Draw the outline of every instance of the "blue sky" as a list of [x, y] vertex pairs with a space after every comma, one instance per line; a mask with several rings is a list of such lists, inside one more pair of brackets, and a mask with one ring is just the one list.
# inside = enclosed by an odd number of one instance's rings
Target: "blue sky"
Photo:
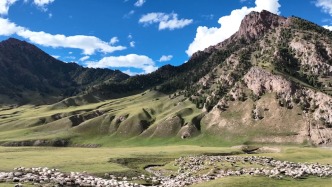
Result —
[[218, 43], [227, 38], [237, 30], [243, 17], [251, 11], [260, 11], [264, 9], [285, 16], [295, 15], [309, 20], [332, 30], [332, 7], [332, 0], [0, 0], [0, 41], [13, 37], [33, 43], [49, 54], [65, 62], [75, 62], [86, 67], [118, 69], [131, 75], [151, 72], [166, 64], [179, 65], [186, 62], [194, 52]]

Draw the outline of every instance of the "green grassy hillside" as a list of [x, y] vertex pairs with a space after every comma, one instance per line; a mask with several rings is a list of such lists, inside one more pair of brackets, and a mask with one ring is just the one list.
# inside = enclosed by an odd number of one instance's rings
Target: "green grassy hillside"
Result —
[[[245, 101], [234, 101], [228, 106], [227, 110], [221, 113], [206, 113], [196, 107], [190, 100], [180, 96], [176, 97], [163, 94], [156, 91], [149, 90], [143, 93], [127, 97], [94, 103], [80, 96], [71, 98], [52, 105], [35, 106], [27, 105], [18, 107], [6, 106], [0, 110], [0, 143], [9, 146], [82, 146], [94, 147], [99, 146], [124, 146], [163, 145], [179, 145], [224, 146], [262, 142], [269, 143], [298, 144], [308, 144], [299, 132], [304, 126], [304, 119], [299, 108], [288, 109], [279, 105], [273, 94], [266, 94], [256, 101], [249, 98]], [[252, 113], [256, 108], [261, 111], [262, 120], [253, 118]]]
[[177, 141], [182, 135], [178, 133], [186, 130], [187, 127], [197, 128], [193, 124], [192, 120], [202, 112], [190, 102], [182, 97], [170, 99], [168, 95], [165, 95], [155, 91], [147, 91], [143, 93], [127, 97], [95, 103], [91, 103], [87, 100], [82, 102], [82, 97], [77, 97], [71, 98], [69, 103], [67, 99], [53, 105], [35, 106], [28, 105], [17, 107], [3, 107], [0, 112], [0, 130], [1, 142], [10, 142], [63, 139], [70, 140], [71, 144], [75, 145], [92, 144], [108, 145], [108, 146], [120, 144], [119, 140], [130, 142], [137, 144], [137, 139], [149, 141], [145, 139], [154, 139], [161, 142], [158, 138], [167, 137], [169, 142]]

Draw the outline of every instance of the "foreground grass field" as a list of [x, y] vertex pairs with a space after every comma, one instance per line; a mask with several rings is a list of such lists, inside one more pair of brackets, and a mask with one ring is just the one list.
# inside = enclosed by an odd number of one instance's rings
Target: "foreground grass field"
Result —
[[[65, 148], [43, 147], [0, 147], [0, 159], [1, 157], [0, 171], [11, 171], [13, 168], [22, 166], [27, 167], [43, 167], [56, 168], [65, 172], [76, 171], [80, 172], [85, 171], [91, 174], [102, 176], [106, 173], [110, 173], [123, 176], [134, 176], [140, 174], [147, 174], [143, 169], [148, 165], [161, 165], [166, 164], [181, 156], [201, 154], [234, 154], [245, 155], [238, 148], [220, 147], [203, 147], [197, 146], [184, 145], [180, 146], [160, 146], [138, 147], [96, 148]], [[280, 180], [263, 177], [256, 177], [243, 176], [239, 177], [228, 177], [206, 183], [195, 185], [195, 187], [216, 186], [310, 186], [331, 186], [332, 182], [332, 178], [320, 178], [314, 177], [306, 179], [298, 180], [288, 178]], [[296, 162], [309, 162], [327, 164], [332, 164], [332, 150], [320, 148], [290, 147], [281, 147], [281, 153], [264, 153], [256, 155], [273, 157], [280, 160], [284, 160]], [[1, 187], [7, 185], [9, 184], [0, 184]]]
[[[107, 172], [115, 173], [120, 172], [127, 172], [131, 170], [131, 168], [125, 167], [119, 164], [108, 162], [113, 158], [151, 158], [160, 158], [154, 160], [163, 162], [163, 159], [173, 159], [190, 154], [219, 153], [226, 153], [234, 151], [236, 149], [226, 148], [205, 147], [191, 146], [167, 146], [161, 147], [157, 146], [155, 147], [139, 147], [117, 148], [68, 148], [38, 147], [20, 147], [16, 148], [10, 147], [0, 147], [0, 156], [1, 160], [0, 171], [9, 171], [16, 167], [22, 166], [27, 167], [43, 167], [56, 168], [66, 172], [75, 171], [86, 171], [92, 174], [103, 174]], [[137, 165], [141, 165], [141, 167], [134, 166], [140, 170], [144, 169], [144, 165], [155, 164], [157, 163], [139, 163], [138, 161]]]
[[310, 178], [302, 180], [298, 180], [287, 178], [289, 179], [282, 179], [278, 180], [265, 177], [251, 176], [242, 176], [238, 177], [229, 177], [220, 179], [213, 181], [195, 185], [192, 186], [195, 187], [221, 187], [219, 186], [226, 187], [277, 187], [281, 186], [304, 187], [330, 187], [332, 183], [332, 179], [323, 178]]

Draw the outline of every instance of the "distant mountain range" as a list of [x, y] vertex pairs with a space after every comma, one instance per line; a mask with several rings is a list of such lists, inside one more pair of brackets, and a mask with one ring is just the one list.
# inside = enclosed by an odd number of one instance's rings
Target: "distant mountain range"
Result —
[[95, 69], [82, 67], [75, 63], [65, 63], [54, 58], [33, 45], [13, 38], [8, 38], [10, 39], [0, 42], [0, 103], [27, 104], [41, 104], [52, 103], [73, 95], [77, 94], [88, 87], [105, 81], [121, 81], [129, 78], [129, 76], [119, 71], [115, 71], [108, 69]]

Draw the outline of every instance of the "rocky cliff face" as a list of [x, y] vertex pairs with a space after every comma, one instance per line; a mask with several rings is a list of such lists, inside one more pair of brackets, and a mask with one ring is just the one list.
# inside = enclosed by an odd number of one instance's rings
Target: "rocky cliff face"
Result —
[[271, 31], [273, 29], [287, 25], [287, 18], [276, 15], [264, 10], [261, 12], [252, 12], [250, 13], [242, 20], [241, 25], [237, 33], [235, 34], [237, 38], [254, 39], [256, 39], [263, 35], [267, 32]]

